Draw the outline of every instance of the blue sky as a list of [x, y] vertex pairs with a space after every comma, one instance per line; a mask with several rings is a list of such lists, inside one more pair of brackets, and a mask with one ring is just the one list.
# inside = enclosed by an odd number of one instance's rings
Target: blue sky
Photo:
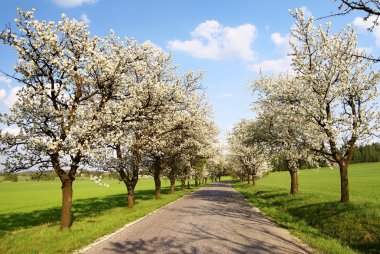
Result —
[[[2, 1], [0, 12], [0, 25], [2, 30], [7, 23], [13, 25], [17, 7], [27, 10], [33, 8], [37, 9], [36, 16], [39, 20], [58, 20], [63, 12], [71, 18], [81, 19], [87, 22], [92, 35], [105, 36], [112, 28], [119, 37], [133, 37], [140, 42], [148, 40], [172, 54], [174, 64], [179, 65], [179, 72], [203, 70], [206, 75], [202, 83], [207, 89], [207, 95], [215, 113], [215, 120], [223, 135], [240, 119], [254, 117], [249, 105], [254, 99], [247, 88], [250, 80], [258, 77], [258, 70], [277, 72], [287, 69], [289, 62], [286, 55], [289, 51], [287, 44], [291, 26], [294, 21], [287, 10], [302, 7], [316, 17], [326, 16], [337, 10], [338, 3], [331, 0], [294, 0], [290, 1], [278, 0], [257, 1], [247, 0], [161, 0], [120, 1], [114, 0], [56, 0], [20, 1]], [[365, 31], [365, 25], [360, 18], [361, 13], [354, 13], [348, 16], [326, 19], [321, 22], [331, 21], [334, 29], [339, 30], [348, 23], [352, 23], [358, 28], [359, 46], [367, 49], [375, 55], [380, 55], [380, 28], [371, 33]], [[7, 111], [15, 99], [18, 84], [0, 75], [0, 111]], [[17, 57], [10, 48], [0, 44], [0, 69], [12, 74], [12, 66], [17, 62]]]

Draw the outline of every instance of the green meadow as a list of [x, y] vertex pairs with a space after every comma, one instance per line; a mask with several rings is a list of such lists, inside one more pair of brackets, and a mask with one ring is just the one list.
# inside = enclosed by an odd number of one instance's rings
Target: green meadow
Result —
[[237, 183], [233, 185], [255, 206], [277, 223], [284, 227], [322, 253], [380, 253], [380, 163], [351, 164], [349, 168], [350, 204], [340, 204], [340, 181], [338, 169], [323, 168], [318, 170], [303, 170], [299, 172], [299, 194], [293, 196], [289, 194], [290, 186], [290, 177], [288, 172], [274, 172], [256, 182], [256, 187], [245, 183]]
[[109, 188], [98, 185], [89, 180], [78, 179], [74, 182], [73, 217], [73, 223], [70, 230], [63, 232], [59, 231], [61, 206], [61, 190], [59, 181], [0, 182], [0, 253], [68, 253], [87, 245], [104, 235], [112, 232], [126, 224], [144, 216], [157, 209], [191, 192], [194, 188], [180, 192], [177, 185], [175, 194], [169, 194], [169, 181], [163, 181], [163, 198], [158, 200], [154, 199], [154, 184], [153, 179], [140, 179], [136, 187], [136, 206], [132, 208], [127, 208], [127, 198], [125, 185], [116, 180], [102, 181], [110, 184]]

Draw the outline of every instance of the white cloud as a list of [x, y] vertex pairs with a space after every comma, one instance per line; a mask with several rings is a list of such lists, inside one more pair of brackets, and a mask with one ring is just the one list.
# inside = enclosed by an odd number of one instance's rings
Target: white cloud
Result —
[[0, 100], [3, 99], [6, 95], [6, 90], [2, 89], [0, 89]]
[[281, 58], [264, 60], [258, 63], [249, 64], [248, 69], [255, 72], [261, 72], [278, 73], [282, 72], [291, 71], [291, 57], [288, 55], [290, 51], [290, 46], [289, 42], [290, 36], [288, 35], [282, 35], [277, 32], [272, 33], [270, 37], [273, 43], [275, 44], [276, 48], [283, 57]]
[[[361, 17], [356, 17], [353, 22], [354, 26], [358, 29], [359, 32], [365, 33], [369, 32], [368, 29], [369, 28], [373, 26], [373, 22], [374, 22], [376, 18], [371, 16], [371, 17], [366, 20], [366, 21]], [[380, 27], [376, 25], [371, 33], [375, 38], [375, 43], [378, 48], [380, 48]]]
[[252, 44], [257, 35], [256, 27], [251, 24], [245, 24], [235, 27], [230, 27], [224, 26], [215, 20], [207, 20], [197, 26], [191, 34], [192, 39], [183, 41], [179, 40], [175, 40], [169, 41], [168, 46], [170, 50], [187, 52], [188, 53], [195, 57], [202, 58], [212, 59], [216, 60], [230, 58], [236, 58], [251, 61], [255, 58], [255, 53], [251, 48], [251, 44]]
[[276, 32], [271, 34], [271, 39], [275, 44], [277, 46], [282, 46], [286, 44], [288, 44], [289, 36], [282, 36], [280, 33]]
[[3, 76], [0, 76], [0, 82], [2, 83], [6, 83], [4, 84], [11, 85], [9, 84], [13, 81], [11, 79]]
[[58, 5], [62, 7], [66, 7], [71, 8], [79, 6], [83, 4], [93, 4], [97, 2], [97, 0], [54, 0], [54, 2]]
[[10, 108], [11, 107], [12, 107], [15, 102], [16, 102], [18, 98], [17, 93], [21, 88], [22, 87], [15, 87], [11, 89], [10, 93], [3, 101], [3, 102], [6, 106]]
[[252, 64], [248, 66], [248, 69], [255, 72], [276, 73], [284, 72], [292, 70], [291, 69], [291, 59], [288, 55], [284, 58], [277, 59], [271, 60], [265, 60], [259, 63]]
[[85, 13], [81, 15], [81, 20], [85, 22], [87, 24], [88, 24], [92, 21], [87, 17], [89, 16]]

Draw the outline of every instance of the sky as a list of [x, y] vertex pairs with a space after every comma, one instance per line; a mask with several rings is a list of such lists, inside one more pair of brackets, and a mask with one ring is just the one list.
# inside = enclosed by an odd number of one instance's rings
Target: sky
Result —
[[[214, 118], [221, 132], [220, 136], [222, 140], [236, 123], [243, 118], [251, 119], [255, 117], [250, 106], [255, 98], [249, 89], [250, 81], [259, 78], [260, 69], [263, 73], [276, 73], [288, 70], [290, 62], [287, 55], [290, 51], [288, 44], [290, 29], [294, 21], [288, 11], [297, 8], [303, 8], [305, 12], [317, 18], [326, 16], [338, 10], [339, 3], [333, 0], [269, 0], [263, 1], [241, 0], [134, 0], [40, 0], [30, 1], [13, 0], [1, 2], [0, 15], [0, 30], [4, 29], [8, 24], [14, 27], [13, 21], [17, 16], [16, 8], [19, 7], [24, 10], [36, 9], [36, 19], [58, 21], [64, 12], [68, 17], [86, 21], [92, 35], [103, 36], [109, 34], [111, 29], [120, 37], [132, 37], [141, 43], [148, 40], [171, 54], [174, 64], [178, 66], [179, 74], [191, 71], [202, 71], [206, 74], [201, 85], [206, 88], [206, 94], [214, 112]], [[333, 30], [338, 31], [351, 23], [357, 30], [360, 47], [375, 55], [380, 56], [380, 28], [377, 28], [371, 33], [366, 30], [367, 25], [361, 17], [365, 14], [356, 12], [346, 16], [328, 18], [316, 21], [322, 23], [331, 21]], [[0, 112], [7, 112], [17, 99], [17, 94], [20, 84], [0, 74]], [[12, 48], [0, 44], [0, 70], [12, 74], [17, 58]]]

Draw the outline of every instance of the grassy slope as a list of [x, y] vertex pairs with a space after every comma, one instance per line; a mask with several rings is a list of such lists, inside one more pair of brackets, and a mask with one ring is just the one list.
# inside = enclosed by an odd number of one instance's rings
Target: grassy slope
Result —
[[253, 187], [246, 184], [238, 183], [234, 185], [247, 199], [275, 221], [308, 242], [323, 253], [350, 253], [351, 249], [366, 253], [380, 253], [380, 163], [350, 164], [349, 172], [351, 203], [347, 204], [341, 204], [337, 202], [340, 198], [339, 171], [335, 169], [307, 170], [301, 171], [299, 175], [300, 189], [300, 194], [295, 196], [289, 195], [290, 179], [288, 172], [279, 172], [273, 173], [257, 182], [257, 186]]
[[[74, 191], [73, 212], [74, 222], [69, 232], [59, 232], [60, 216], [60, 204], [61, 198], [60, 185], [58, 181], [48, 182], [20, 182], [14, 183], [4, 182], [0, 184], [0, 253], [67, 253], [86, 245], [92, 242], [101, 236], [114, 231], [129, 222], [133, 221], [174, 200], [190, 192], [190, 190], [183, 192], [178, 191], [172, 195], [163, 195], [162, 200], [154, 200], [153, 195], [154, 184], [152, 179], [141, 179], [136, 188], [136, 206], [132, 209], [126, 207], [126, 190], [124, 185], [115, 180], [107, 181], [111, 184], [109, 188], [101, 187], [88, 180], [79, 180], [74, 182]], [[163, 194], [167, 194], [169, 182], [163, 180]]]

